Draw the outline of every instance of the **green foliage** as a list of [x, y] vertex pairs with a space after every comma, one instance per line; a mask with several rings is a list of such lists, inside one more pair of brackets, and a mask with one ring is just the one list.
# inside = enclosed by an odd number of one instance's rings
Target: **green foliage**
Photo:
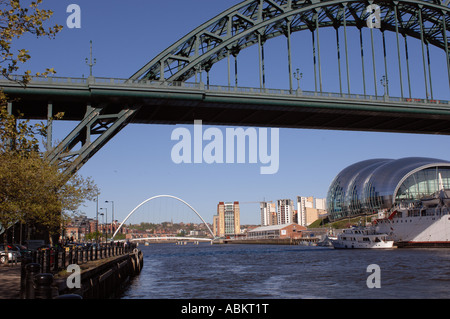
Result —
[[93, 240], [97, 241], [102, 237], [102, 233], [98, 231], [94, 231], [94, 232], [89, 233], [85, 235], [85, 239], [88, 240]]
[[[92, 200], [99, 192], [98, 188], [90, 178], [86, 179], [76, 174], [69, 179], [59, 170], [57, 165], [52, 165], [45, 160], [45, 151], [40, 150], [40, 140], [47, 137], [47, 126], [42, 123], [32, 125], [28, 120], [21, 119], [21, 114], [9, 114], [7, 108], [7, 96], [0, 90], [0, 224], [7, 228], [11, 225], [19, 221], [29, 225], [40, 225], [46, 228], [50, 235], [57, 233], [70, 212], [74, 211], [86, 200]], [[31, 80], [31, 72], [26, 70], [20, 79], [12, 74], [19, 69], [19, 65], [28, 61], [31, 57], [26, 49], [13, 50], [12, 42], [25, 34], [32, 34], [38, 37], [46, 37], [53, 38], [63, 27], [58, 25], [45, 27], [45, 23], [49, 20], [54, 12], [38, 8], [43, 0], [36, 0], [25, 7], [22, 0], [0, 0], [0, 73], [3, 77], [26, 85]], [[45, 76], [56, 72], [51, 68], [47, 68], [44, 72], [35, 74], [39, 76]], [[61, 118], [62, 114], [58, 114], [56, 118]]]
[[[93, 199], [99, 192], [96, 186], [90, 178], [86, 179], [77, 175], [72, 176], [68, 181], [56, 165], [52, 165], [45, 160], [40, 152], [33, 150], [25, 152], [12, 150], [0, 152], [0, 224], [8, 226], [20, 221], [26, 224], [38, 224], [45, 227], [51, 235], [58, 232], [62, 223], [68, 218], [68, 213], [76, 210], [84, 201]], [[19, 138], [26, 139], [26, 135]]]
[[[39, 9], [39, 6], [42, 2], [42, 0], [33, 1], [28, 7], [23, 5], [20, 0], [0, 0], [0, 72], [2, 76], [11, 80], [19, 80], [11, 75], [18, 70], [21, 63], [27, 62], [31, 57], [28, 50], [24, 49], [13, 51], [12, 41], [19, 38], [25, 34], [32, 34], [38, 37], [44, 37], [54, 38], [57, 33], [62, 30], [62, 26], [58, 25], [47, 27], [44, 25], [54, 13], [50, 10]], [[28, 83], [31, 78], [31, 71], [26, 71], [19, 81], [24, 84]], [[47, 68], [44, 72], [35, 74], [38, 76], [44, 76], [55, 73], [54, 68]]]
[[142, 222], [138, 225], [129, 225], [129, 227], [127, 228], [134, 229], [140, 231], [153, 230], [157, 228], [158, 226], [158, 224], [143, 222]]
[[324, 219], [319, 219], [314, 222], [307, 227], [311, 228], [328, 228], [339, 229], [348, 228], [354, 225], [358, 225], [360, 224], [365, 225], [365, 220], [367, 219], [368, 223], [373, 217], [376, 217], [376, 213], [375, 215], [362, 216], [358, 216], [351, 218], [352, 219], [347, 218], [332, 222], [329, 221], [328, 218]]
[[122, 240], [126, 239], [126, 235], [121, 233], [118, 233], [114, 238], [114, 240]]

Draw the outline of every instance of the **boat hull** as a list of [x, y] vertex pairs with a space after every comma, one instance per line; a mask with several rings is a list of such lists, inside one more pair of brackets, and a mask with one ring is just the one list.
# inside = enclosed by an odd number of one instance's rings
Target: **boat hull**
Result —
[[394, 216], [394, 218], [381, 220], [377, 223], [377, 229], [378, 231], [387, 233], [397, 246], [403, 248], [415, 247], [424, 248], [433, 248], [450, 247], [450, 216], [447, 210], [437, 210], [433, 215], [429, 214], [430, 211], [417, 214], [413, 212], [403, 211], [401, 216]]
[[393, 241], [389, 241], [374, 243], [373, 244], [354, 242], [349, 242], [335, 241], [332, 246], [336, 249], [385, 249], [394, 248], [394, 243]]
[[396, 246], [400, 248], [450, 248], [450, 241], [444, 242], [416, 242], [410, 241], [412, 242], [398, 242], [397, 241]]
[[334, 249], [380, 249], [393, 248], [394, 244], [394, 241], [389, 239], [386, 233], [378, 233], [374, 227], [362, 227], [353, 227], [349, 229], [344, 229], [341, 233], [337, 235], [337, 239], [332, 241]]

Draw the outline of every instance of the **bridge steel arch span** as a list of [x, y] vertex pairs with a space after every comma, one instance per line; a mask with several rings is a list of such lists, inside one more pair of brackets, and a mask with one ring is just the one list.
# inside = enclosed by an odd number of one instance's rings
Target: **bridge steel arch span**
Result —
[[206, 222], [202, 217], [190, 204], [183, 200], [177, 197], [170, 195], [156, 195], [145, 200], [133, 209], [122, 222], [114, 233], [112, 237], [112, 239], [113, 239], [121, 228], [131, 215], [139, 208], [143, 205], [152, 200], [158, 198], [163, 198], [163, 197], [176, 199], [177, 200], [181, 202], [190, 208], [202, 221], [206, 226], [213, 237], [213, 240], [215, 237], [212, 231]]
[[[135, 73], [130, 80], [186, 81], [200, 71], [209, 72], [215, 63], [232, 55], [236, 57], [241, 50], [253, 45], [259, 45], [260, 64], [264, 41], [284, 34], [290, 40], [291, 33], [304, 30], [311, 31], [313, 38], [319, 28], [326, 27], [343, 28], [354, 26], [360, 30], [367, 26], [367, 20], [370, 14], [366, 9], [370, 2], [380, 7], [381, 31], [390, 31], [400, 35], [413, 37], [422, 41], [422, 45], [431, 44], [445, 51], [450, 84], [449, 40], [450, 36], [450, 0], [381, 0], [375, 1], [353, 0], [246, 0], [230, 8], [192, 31], [162, 52]], [[261, 75], [262, 67], [260, 66], [260, 82], [262, 83]]]

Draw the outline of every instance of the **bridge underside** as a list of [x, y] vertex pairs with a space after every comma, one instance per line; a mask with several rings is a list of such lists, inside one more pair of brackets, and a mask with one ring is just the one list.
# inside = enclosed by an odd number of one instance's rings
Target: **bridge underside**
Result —
[[127, 89], [119, 90], [115, 89], [101, 88], [92, 88], [84, 90], [64, 90], [58, 94], [58, 89], [39, 90], [27, 89], [4, 89], [11, 98], [20, 98], [12, 104], [13, 111], [23, 112], [25, 118], [38, 119], [47, 119], [49, 103], [52, 107], [52, 113], [64, 112], [64, 120], [81, 121], [86, 118], [88, 109], [92, 108], [99, 111], [99, 116], [105, 118], [129, 109], [133, 110], [126, 123], [162, 124], [193, 124], [193, 120], [202, 120], [205, 125], [249, 126], [342, 130], [409, 133], [449, 135], [450, 131], [450, 108], [448, 104], [399, 102], [395, 103], [378, 100], [341, 99], [333, 97], [324, 97], [297, 95], [275, 96], [270, 94], [226, 93], [178, 88], [148, 89]]
[[[172, 124], [193, 124], [196, 119], [207, 125], [249, 126], [433, 134], [450, 135], [450, 106], [448, 101], [434, 101], [429, 45], [442, 49], [445, 57], [441, 67], [446, 67], [450, 86], [449, 11], [450, 0], [402, 0], [396, 1], [330, 0], [244, 0], [196, 28], [155, 57], [128, 79], [106, 79], [36, 78], [24, 88], [15, 83], [0, 80], [0, 87], [13, 101], [7, 105], [11, 112], [21, 111], [26, 119], [48, 119], [50, 128], [55, 113], [64, 112], [64, 120], [79, 121], [76, 127], [56, 148], [48, 142], [48, 160], [59, 165], [69, 175], [75, 172], [119, 131], [129, 123]], [[291, 38], [293, 32], [305, 32], [311, 36], [314, 74], [307, 79], [315, 83], [315, 91], [298, 94], [294, 89], [293, 78], [301, 79], [302, 73], [293, 74]], [[364, 47], [372, 47], [373, 82], [374, 96], [351, 94], [347, 28], [358, 28], [360, 45], [356, 48], [361, 58], [363, 93], [367, 94]], [[266, 89], [266, 73], [264, 48], [266, 41], [279, 36], [286, 37], [287, 55], [279, 54], [276, 59], [287, 59], [289, 83], [289, 91]], [[336, 48], [339, 77], [339, 94], [327, 94], [322, 91], [322, 70], [320, 50], [320, 36], [322, 28], [335, 28]], [[238, 88], [238, 54], [250, 46], [257, 46], [260, 88]], [[384, 75], [382, 79], [386, 97], [379, 96], [377, 90], [376, 63], [373, 32], [370, 28], [370, 42], [363, 39], [362, 29], [368, 27], [373, 18], [373, 10], [380, 29], [384, 59]], [[422, 64], [426, 100], [412, 98], [409, 62]], [[228, 67], [228, 87], [209, 86], [209, 73], [216, 63], [226, 58]], [[389, 97], [389, 74], [398, 70], [389, 70], [386, 50], [397, 60], [401, 98]], [[422, 54], [416, 62], [410, 61], [407, 40], [411, 37], [420, 41]], [[407, 85], [410, 99], [404, 97], [402, 64], [407, 64]], [[341, 50], [347, 78], [347, 94], [344, 94], [341, 72]], [[190, 81], [205, 72], [207, 76], [206, 85], [186, 83]], [[396, 41], [386, 46], [385, 31], [393, 33]], [[231, 83], [231, 55], [235, 62], [234, 88]], [[340, 28], [344, 29], [342, 49], [339, 40]], [[400, 45], [401, 41], [404, 46], [404, 59]]]

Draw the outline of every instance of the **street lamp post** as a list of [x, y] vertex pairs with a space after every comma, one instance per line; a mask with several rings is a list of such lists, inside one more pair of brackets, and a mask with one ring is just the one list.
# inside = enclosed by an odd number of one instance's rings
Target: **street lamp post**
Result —
[[92, 39], [90, 42], [90, 60], [87, 58], [85, 59], [86, 63], [89, 67], [90, 71], [90, 77], [94, 76], [92, 70], [94, 65], [95, 67], [96, 62], [96, 58], [93, 59], [92, 54]]
[[111, 226], [112, 232], [113, 234], [115, 230], [113, 224], [114, 226], [114, 201], [105, 201], [105, 203], [111, 203], [112, 205], [112, 219]]
[[[103, 218], [104, 214], [103, 213], [99, 213], [99, 214], [102, 218], [102, 223], [104, 226], [104, 219]], [[102, 235], [103, 233], [103, 226], [102, 228]]]
[[105, 234], [106, 238], [105, 242], [107, 242], [108, 228], [107, 221], [108, 223], [107, 218], [107, 208], [100, 208], [100, 210], [105, 210], [106, 214], [105, 215], [105, 225], [106, 229]]
[[297, 68], [295, 73], [293, 74], [295, 79], [297, 79], [297, 85], [298, 83], [297, 90], [297, 94], [301, 93], [300, 84], [300, 80], [302, 79], [303, 75], [303, 73], [300, 73], [300, 72], [299, 68]]
[[99, 223], [98, 218], [99, 213], [98, 200], [98, 195], [97, 195], [95, 200], [96, 202], [96, 231], [97, 245], [98, 243], [98, 221]]
[[387, 100], [388, 94], [387, 96], [387, 92], [388, 80], [386, 75], [383, 75], [383, 76], [380, 81], [382, 86], [384, 87], [384, 100]]

